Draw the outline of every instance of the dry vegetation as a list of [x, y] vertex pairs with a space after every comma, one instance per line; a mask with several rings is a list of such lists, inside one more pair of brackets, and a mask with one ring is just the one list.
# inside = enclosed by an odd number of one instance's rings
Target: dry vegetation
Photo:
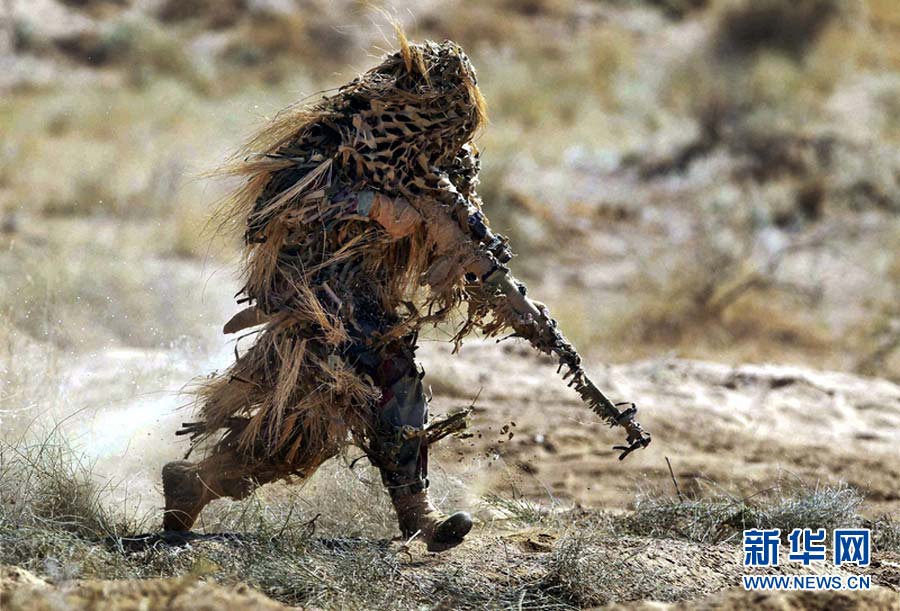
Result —
[[[657, 537], [678, 554], [711, 546], [733, 556], [735, 536], [744, 525], [870, 525], [881, 551], [900, 553], [897, 518], [871, 515], [854, 488], [786, 484], [745, 499], [716, 491], [685, 499], [666, 494], [640, 496], [622, 516], [571, 508], [550, 498], [486, 491], [479, 542], [472, 556], [435, 567], [394, 541], [386, 500], [372, 474], [335, 464], [299, 490], [269, 490], [242, 504], [221, 503], [206, 519], [205, 529], [247, 532], [245, 539], [127, 552], [104, 539], [156, 529], [152, 507], [112, 503], [127, 497], [123, 484], [97, 476], [64, 434], [27, 436], [32, 420], [143, 400], [148, 388], [181, 387], [222, 343], [209, 339], [229, 313], [236, 231], [218, 235], [208, 216], [230, 184], [204, 177], [262, 120], [305, 95], [343, 83], [391, 43], [383, 14], [369, 7], [345, 1], [8, 0], [0, 3], [0, 497], [0, 563], [23, 566], [54, 581], [190, 576], [232, 584], [245, 582], [283, 603], [325, 607], [573, 608], [648, 597], [680, 601], [713, 591], [676, 587], [629, 556]], [[893, 0], [494, 0], [385, 4], [415, 37], [453, 38], [471, 53], [490, 108], [491, 124], [479, 143], [484, 165], [480, 189], [495, 227], [510, 235], [519, 256], [512, 264], [587, 356], [608, 362], [664, 354], [739, 363], [777, 360], [900, 380], [900, 4]], [[474, 392], [453, 378], [434, 379], [436, 395], [469, 401]], [[120, 368], [122, 381], [86, 391], [106, 371]], [[520, 531], [544, 534], [526, 539], [543, 553], [522, 554]], [[438, 492], [451, 500], [464, 494], [452, 481]], [[173, 360], [146, 366], [160, 354]]]
[[[798, 247], [834, 226], [848, 228], [837, 240], [888, 246], [883, 235], [871, 232], [873, 213], [893, 220], [898, 204], [897, 158], [892, 146], [900, 137], [891, 104], [900, 87], [889, 31], [897, 17], [890, 3], [812, 0], [802, 2], [614, 3], [608, 8], [581, 1], [465, 4], [465, 10], [414, 12], [409, 25], [417, 35], [458, 39], [474, 54], [491, 108], [492, 124], [481, 143], [485, 161], [482, 191], [496, 225], [511, 234], [522, 256], [517, 270], [564, 307], [560, 317], [588, 347], [602, 342], [611, 358], [629, 358], [664, 349], [690, 356], [725, 354], [736, 360], [758, 360], [782, 353], [789, 359], [830, 365], [898, 376], [883, 307], [892, 297], [872, 283], [855, 304], [838, 303], [834, 295], [841, 272], [824, 263], [799, 282], [794, 261], [822, 256], [829, 243]], [[365, 49], [386, 45], [376, 14], [356, 9], [339, 18], [337, 6], [313, 2], [304, 12], [288, 10], [292, 3], [160, 2], [147, 14], [130, 9], [128, 2], [89, 2], [66, 5], [84, 24], [63, 36], [33, 20], [20, 5], [11, 21], [19, 57], [54, 66], [57, 72], [91, 66], [93, 87], [49, 87], [24, 75], [3, 101], [0, 194], [10, 258], [28, 258], [82, 233], [82, 243], [94, 241], [95, 223], [77, 223], [84, 218], [110, 224], [108, 248], [137, 243], [135, 258], [228, 258], [228, 243], [210, 247], [204, 218], [226, 186], [196, 178], [221, 161], [254, 124], [304, 92], [335, 84], [366, 63]], [[615, 268], [602, 289], [554, 279], [596, 264]], [[78, 271], [49, 280], [58, 302], [77, 304]], [[589, 319], [571, 302], [608, 302], [621, 326]], [[16, 299], [16, 309], [32, 318], [66, 319], [37, 301]], [[843, 104], [863, 105], [870, 114], [864, 125], [842, 125]], [[644, 42], [649, 32], [666, 32], [672, 47], [661, 56]], [[583, 258], [553, 246], [566, 233], [585, 246]], [[872, 258], [862, 247], [838, 257], [861, 266]], [[628, 241], [626, 249], [594, 238], [609, 231]], [[115, 266], [103, 266], [108, 250], [86, 269], [105, 268], [114, 277]], [[156, 322], [147, 307], [130, 322]], [[54, 251], [41, 259], [56, 262], [68, 254]], [[62, 328], [56, 335], [68, 343], [73, 333]], [[3, 292], [10, 297], [23, 288], [14, 284]], [[684, 236], [675, 229], [686, 224], [695, 227]], [[530, 256], [551, 249], [549, 259]], [[136, 260], [122, 267], [147, 268]]]
[[[423, 571], [431, 563], [408, 546], [390, 540], [390, 532], [371, 509], [372, 499], [384, 496], [376, 486], [361, 484], [345, 468], [319, 473], [309, 486], [268, 497], [259, 495], [241, 503], [219, 503], [207, 531], [244, 533], [239, 535], [201, 537], [186, 545], [173, 539], [167, 545], [143, 534], [152, 529], [157, 516], [142, 515], [121, 504], [112, 510], [105, 499], [116, 496], [117, 482], [98, 482], [89, 461], [54, 433], [0, 444], [0, 565], [14, 565], [46, 576], [50, 582], [73, 592], [79, 581], [182, 578], [172, 596], [199, 580], [235, 585], [245, 583], [283, 604], [319, 608], [406, 609], [421, 605], [449, 604], [458, 609], [513, 608], [527, 600], [529, 608], [575, 609], [643, 598], [672, 602], [708, 592], [706, 583], [678, 584], [660, 569], [642, 567], [633, 560], [648, 539], [691, 542], [712, 546], [739, 541], [742, 528], [827, 528], [863, 525], [873, 529], [877, 554], [900, 553], [900, 531], [888, 517], [867, 520], [859, 514], [863, 499], [855, 490], [844, 487], [808, 487], [796, 482], [782, 482], [746, 498], [715, 494], [707, 497], [685, 498], [658, 491], [638, 499], [631, 513], [620, 515], [543, 506], [515, 495], [490, 495], [483, 501], [493, 517], [478, 535], [479, 545], [506, 548], [506, 563], [475, 553]], [[12, 609], [29, 608], [11, 588], [5, 595]], [[146, 587], [140, 597], [149, 598]]]

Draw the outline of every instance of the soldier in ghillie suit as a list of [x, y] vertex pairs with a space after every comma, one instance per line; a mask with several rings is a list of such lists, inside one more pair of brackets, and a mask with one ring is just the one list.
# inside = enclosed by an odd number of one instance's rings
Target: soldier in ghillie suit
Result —
[[477, 85], [475, 71], [463, 51], [453, 42], [410, 45], [400, 34], [400, 51], [386, 57], [382, 63], [312, 106], [288, 109], [249, 143], [246, 158], [233, 169], [246, 180], [233, 199], [233, 215], [246, 226], [243, 300], [248, 306], [224, 326], [227, 334], [258, 326], [256, 342], [223, 374], [204, 385], [199, 420], [183, 428], [207, 454], [199, 463], [174, 462], [164, 466], [165, 530], [189, 531], [205, 504], [218, 497], [243, 498], [260, 484], [293, 476], [306, 478], [350, 441], [364, 450], [389, 491], [404, 537], [420, 536], [434, 552], [459, 544], [473, 524], [466, 512], [448, 516], [435, 509], [428, 497], [426, 423], [428, 407], [422, 372], [414, 358], [418, 331], [425, 325], [445, 322], [465, 303], [464, 318], [453, 341], [457, 343], [476, 328], [489, 337], [510, 331], [560, 359], [572, 386], [611, 424], [626, 426], [629, 451], [650, 441], [633, 418], [634, 408], [620, 412], [587, 380], [576, 354], [541, 304], [531, 301], [505, 267], [511, 256], [504, 238], [490, 233], [476, 191], [479, 163], [473, 139], [485, 122], [484, 102]]

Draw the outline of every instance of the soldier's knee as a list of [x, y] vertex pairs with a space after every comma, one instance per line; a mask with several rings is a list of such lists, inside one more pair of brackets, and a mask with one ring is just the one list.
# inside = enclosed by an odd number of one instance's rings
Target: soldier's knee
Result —
[[415, 429], [423, 429], [427, 418], [428, 402], [423, 381], [424, 372], [413, 364], [407, 372], [388, 387], [382, 390], [383, 394], [381, 416], [382, 421], [395, 427], [411, 427]]

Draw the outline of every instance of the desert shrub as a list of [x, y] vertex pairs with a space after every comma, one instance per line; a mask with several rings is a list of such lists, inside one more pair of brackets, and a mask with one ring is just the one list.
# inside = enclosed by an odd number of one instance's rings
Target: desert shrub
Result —
[[496, 4], [485, 2], [467, 3], [465, 11], [450, 11], [441, 7], [423, 12], [418, 18], [416, 25], [423, 35], [437, 40], [450, 39], [462, 44], [466, 49], [474, 49], [481, 46], [502, 47], [525, 31], [524, 21], [528, 19], [511, 12], [498, 14]]
[[78, 9], [101, 14], [105, 10], [111, 8], [116, 8], [127, 7], [131, 0], [61, 0], [62, 3]]
[[227, 72], [234, 77], [235, 67], [241, 70], [241, 77], [231, 79], [238, 88], [242, 82], [262, 82], [272, 85], [297, 78], [298, 72], [314, 75], [318, 85], [331, 82], [336, 73], [346, 69], [346, 64], [355, 58], [354, 53], [365, 44], [360, 41], [361, 30], [353, 27], [334, 27], [335, 17], [326, 4], [311, 10], [285, 12], [279, 11], [256, 11], [234, 28], [228, 40], [217, 57], [223, 66], [222, 72]]
[[[825, 104], [833, 92], [853, 74], [858, 73], [867, 45], [874, 44], [861, 34], [863, 27], [861, 19], [851, 17], [845, 0], [775, 0], [739, 1], [716, 4], [711, 40], [673, 63], [668, 76], [664, 78], [661, 94], [665, 104], [693, 117], [700, 135], [680, 153], [687, 153], [683, 163], [708, 154], [721, 144], [737, 155], [749, 154], [755, 164], [783, 172], [795, 170], [797, 145], [810, 149], [811, 142], [803, 142], [812, 134], [796, 127], [809, 124], [810, 118], [828, 113]], [[774, 157], [789, 154], [787, 168], [781, 168]], [[758, 145], [767, 139], [773, 147], [745, 145], [747, 139], [756, 139]], [[669, 164], [684, 170], [687, 164]]]
[[208, 92], [211, 85], [211, 78], [207, 68], [196, 55], [189, 52], [176, 33], [168, 31], [153, 20], [138, 16], [126, 16], [108, 21], [95, 28], [55, 37], [52, 42], [55, 49], [71, 60], [95, 68], [115, 67], [121, 69], [132, 85], [145, 86], [157, 75], [175, 78], [197, 91]]
[[641, 342], [663, 341], [677, 343], [689, 333], [692, 326], [707, 326], [721, 321], [725, 308], [731, 304], [731, 296], [738, 288], [728, 291], [726, 287], [736, 283], [742, 288], [756, 282], [750, 264], [743, 255], [714, 248], [699, 246], [685, 259], [672, 261], [671, 270], [660, 288], [659, 302], [636, 314], [631, 328]]
[[763, 49], [771, 49], [798, 57], [802, 56], [815, 42], [829, 22], [842, 11], [843, 0], [752, 0], [734, 4], [724, 10], [720, 16], [715, 33], [717, 49], [721, 54], [740, 57], [752, 54]]
[[561, 598], [581, 608], [605, 605], [610, 602], [610, 574], [614, 572], [618, 573], [622, 567], [620, 563], [611, 562], [610, 558], [593, 558], [586, 552], [587, 538], [583, 533], [576, 531], [569, 533], [558, 542], [549, 561], [547, 574], [540, 581], [540, 588], [551, 595]]
[[858, 491], [845, 485], [809, 487], [797, 484], [777, 486], [748, 497], [714, 496], [707, 498], [676, 498], [655, 494], [647, 494], [638, 498], [633, 512], [620, 520], [619, 525], [625, 532], [636, 535], [665, 538], [677, 538], [708, 544], [739, 541], [743, 530], [753, 528], [780, 528], [785, 537], [793, 528], [826, 528], [829, 532], [836, 527], [853, 526], [861, 523], [860, 511], [864, 498]]
[[835, 528], [858, 525], [861, 519], [859, 514], [864, 498], [857, 490], [847, 486], [801, 487], [773, 497], [769, 503], [765, 503], [755, 512], [751, 512], [750, 523], [756, 528], [779, 528], [785, 533], [797, 528], [824, 528], [830, 531]]
[[[318, 41], [310, 32], [310, 20], [298, 14], [279, 15], [262, 15], [244, 23], [223, 52], [222, 57], [229, 64], [246, 68], [265, 68], [268, 74], [273, 74], [279, 78], [296, 69], [296, 65], [284, 64], [273, 68], [272, 63], [281, 57], [290, 57], [309, 56], [318, 57]], [[332, 68], [344, 53], [339, 53], [334, 62], [328, 60], [327, 65]], [[309, 67], [316, 67], [319, 62], [312, 60]], [[322, 37], [326, 42], [330, 37]], [[322, 56], [328, 55], [323, 51]]]
[[891, 552], [900, 553], [900, 523], [894, 515], [886, 514], [878, 517], [864, 524], [873, 531], [873, 545], [877, 553], [886, 551]]
[[52, 42], [43, 30], [38, 27], [30, 20], [21, 16], [16, 19], [15, 15], [11, 21], [11, 28], [10, 33], [13, 52], [23, 54], [42, 54], [53, 50], [53, 46]]
[[179, 22], [189, 20], [199, 20], [205, 23], [210, 28], [222, 28], [234, 25], [247, 10], [247, 0], [166, 0], [158, 5], [157, 16], [162, 22]]
[[499, 8], [504, 11], [516, 12], [528, 16], [567, 15], [572, 9], [574, 3], [570, 0], [502, 0], [499, 3]]
[[636, 504], [634, 513], [624, 518], [622, 522], [625, 532], [642, 536], [665, 538], [681, 538], [692, 541], [711, 543], [734, 537], [743, 520], [742, 505], [729, 498], [721, 498], [697, 500], [662, 498], [652, 499], [648, 497], [639, 499]]
[[105, 44], [112, 49], [111, 53], [117, 65], [125, 67], [133, 85], [143, 86], [151, 82], [154, 75], [161, 75], [175, 78], [201, 93], [208, 93], [212, 85], [212, 76], [178, 39], [176, 35], [152, 21], [144, 19], [117, 20], [107, 31], [105, 37]]
[[27, 432], [23, 437], [0, 440], [0, 562], [40, 570], [46, 562], [62, 567], [71, 566], [81, 558], [91, 563], [91, 554], [82, 555], [88, 543], [106, 537], [133, 534], [145, 526], [145, 516], [130, 514], [126, 511], [112, 511], [101, 501], [114, 482], [98, 482], [93, 475], [93, 463], [77, 451], [56, 429], [37, 437]]
[[121, 40], [114, 37], [108, 37], [97, 31], [89, 31], [87, 32], [79, 32], [72, 35], [58, 38], [54, 42], [55, 46], [67, 56], [72, 59], [97, 67], [110, 64], [121, 56], [124, 46], [120, 46]]
[[517, 490], [513, 488], [510, 493], [499, 494], [495, 493], [489, 493], [484, 496], [483, 501], [486, 505], [494, 510], [513, 523], [525, 526], [559, 525], [559, 514], [552, 506], [548, 507], [524, 496]]
[[629, 557], [612, 551], [616, 546], [615, 540], [596, 535], [586, 528], [569, 529], [556, 544], [546, 563], [546, 573], [541, 577], [536, 589], [545, 595], [578, 608], [594, 608], [622, 600], [629, 600], [639, 593], [655, 600], [670, 600], [682, 597], [671, 587], [660, 573], [629, 561]]
[[668, 16], [674, 19], [681, 19], [706, 8], [710, 4], [709, 0], [647, 0], [647, 4], [656, 7], [662, 11]]

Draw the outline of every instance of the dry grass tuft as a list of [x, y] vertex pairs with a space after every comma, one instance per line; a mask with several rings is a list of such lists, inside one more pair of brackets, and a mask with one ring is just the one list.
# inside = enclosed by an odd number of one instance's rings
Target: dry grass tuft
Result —
[[[634, 536], [688, 540], [704, 543], [737, 542], [741, 527], [825, 527], [863, 524], [858, 512], [862, 498], [856, 491], [845, 487], [810, 488], [799, 485], [774, 489], [741, 499], [719, 496], [707, 499], [678, 500], [656, 495], [640, 498], [632, 514], [618, 517], [585, 510], [560, 511], [497, 496], [487, 502], [508, 515], [512, 526], [529, 526], [552, 542], [547, 553], [499, 553], [481, 548], [497, 542], [474, 535], [464, 552], [442, 562], [421, 561], [388, 540], [392, 531], [381, 531], [379, 495], [366, 485], [361, 486], [339, 464], [303, 488], [269, 487], [240, 503], [220, 503], [206, 528], [231, 531], [235, 536], [197, 542], [185, 547], [158, 544], [141, 546], [131, 535], [155, 530], [157, 515], [129, 515], [127, 505], [111, 510], [103, 500], [117, 485], [97, 479], [88, 463], [56, 434], [2, 441], [0, 454], [0, 563], [19, 566], [59, 583], [74, 579], [143, 579], [179, 576], [208, 579], [228, 585], [246, 584], [283, 603], [316, 608], [405, 609], [437, 604], [459, 609], [528, 608], [575, 609], [650, 596], [656, 600], [680, 600], [697, 595], [696, 585], [670, 585], [665, 576], [641, 559], [647, 544]], [[892, 517], [885, 516], [871, 523], [878, 550], [897, 549], [897, 529]]]
[[801, 483], [780, 484], [751, 496], [739, 498], [725, 495], [718, 495], [707, 498], [674, 498], [651, 493], [638, 498], [633, 512], [617, 522], [624, 533], [660, 538], [678, 538], [705, 544], [714, 544], [722, 542], [739, 542], [743, 529], [758, 528], [780, 528], [785, 535], [795, 528], [825, 528], [829, 531], [836, 527], [860, 525], [862, 519], [859, 514], [864, 498], [858, 491], [847, 486], [806, 486]]
[[873, 544], [876, 554], [880, 552], [893, 552], [900, 553], [900, 523], [895, 516], [889, 515], [882, 515], [869, 522], [863, 524], [874, 532], [874, 539]]
[[52, 431], [44, 436], [26, 435], [18, 439], [0, 441], [0, 563], [14, 565], [48, 575], [51, 579], [64, 580], [95, 571], [115, 577], [121, 576], [116, 559], [93, 542], [106, 537], [132, 534], [146, 525], [146, 516], [129, 515], [127, 506], [112, 511], [101, 500], [114, 484], [97, 482], [92, 475], [92, 464], [75, 451], [65, 438]]
[[543, 505], [522, 495], [515, 487], [507, 494], [487, 493], [483, 500], [486, 505], [501, 515], [503, 519], [524, 526], [553, 526], [557, 527], [561, 525], [559, 512], [556, 508]]
[[676, 600], [690, 597], [690, 586], [679, 589], [678, 585], [667, 583], [664, 575], [631, 560], [638, 552], [628, 556], [616, 551], [617, 542], [605, 533], [598, 533], [587, 520], [567, 531], [554, 548], [547, 563], [547, 572], [538, 583], [538, 590], [577, 608], [592, 608], [633, 599], [637, 596], [658, 600]]

